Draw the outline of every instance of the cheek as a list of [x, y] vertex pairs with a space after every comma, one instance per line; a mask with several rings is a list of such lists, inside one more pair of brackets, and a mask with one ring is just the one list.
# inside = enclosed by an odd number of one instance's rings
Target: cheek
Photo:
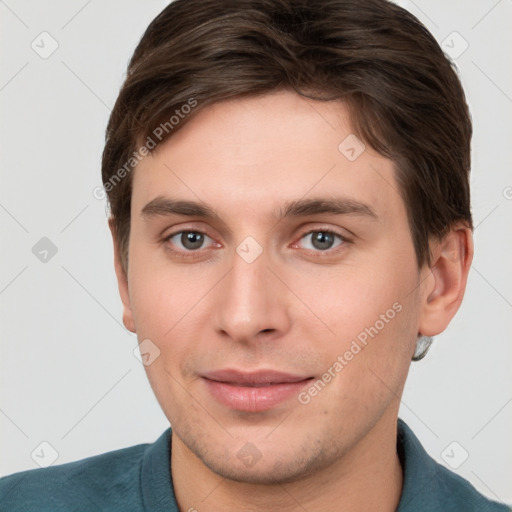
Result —
[[416, 304], [416, 300], [414, 290], [417, 284], [417, 272], [414, 266], [396, 266], [393, 260], [387, 263], [381, 260], [365, 267], [341, 267], [329, 270], [324, 268], [315, 270], [312, 266], [309, 271], [296, 274], [294, 291], [310, 309], [316, 318], [316, 325], [321, 328], [323, 324], [329, 328], [331, 340], [325, 339], [330, 344], [335, 343], [338, 348], [345, 345], [360, 335], [362, 339], [369, 328], [374, 333], [376, 328], [383, 337], [387, 333], [398, 333], [403, 322], [409, 323]]
[[[408, 372], [417, 331], [418, 297], [415, 291], [417, 283], [417, 271], [412, 258], [412, 264], [396, 265], [391, 257], [387, 262], [383, 258], [376, 264], [352, 269], [342, 268], [332, 272], [328, 279], [318, 274], [315, 279], [302, 275], [299, 289], [311, 291], [306, 300], [315, 307], [314, 312], [329, 326], [331, 333], [323, 330], [327, 335], [319, 336], [317, 330], [311, 329], [306, 337], [314, 341], [316, 350], [321, 356], [325, 380], [331, 380], [330, 391], [325, 394], [325, 400], [330, 395], [329, 404], [345, 404], [344, 408], [332, 405], [334, 415], [350, 409], [356, 417], [365, 417], [370, 409], [376, 411], [392, 402], [399, 394]], [[316, 281], [317, 287], [310, 286]]]
[[205, 357], [209, 357], [212, 345], [204, 341], [212, 339], [211, 306], [214, 300], [215, 287], [224, 273], [219, 267], [197, 264], [181, 264], [171, 263], [153, 251], [135, 248], [131, 257], [132, 269], [129, 278], [131, 304], [139, 342], [148, 339], [155, 344], [159, 352], [158, 358], [152, 364], [145, 367], [148, 378], [163, 409], [167, 409], [169, 403], [175, 404], [178, 396], [187, 403], [190, 397], [183, 395], [183, 389], [180, 384], [192, 375], [188, 365], [190, 361], [196, 361], [198, 351]]
[[[364, 279], [360, 275], [352, 277], [346, 274], [344, 280], [332, 280], [330, 286], [324, 286], [322, 292], [310, 299], [318, 308], [318, 313], [334, 332], [333, 336], [314, 336], [312, 330], [307, 337], [315, 341], [315, 348], [321, 356], [324, 374], [319, 379], [327, 383], [327, 390], [313, 407], [327, 411], [336, 418], [355, 425], [364, 418], [376, 417], [400, 396], [408, 371], [414, 346], [417, 326], [417, 296], [410, 290], [414, 288], [414, 269], [410, 272], [368, 272]], [[346, 419], [349, 410], [351, 419]]]
[[163, 265], [156, 261], [151, 261], [151, 255], [134, 252], [131, 261], [132, 266], [129, 280], [131, 305], [139, 343], [148, 339], [155, 345], [158, 355], [151, 364], [145, 365], [146, 374], [157, 399], [164, 411], [178, 411], [181, 404], [190, 404], [190, 397], [183, 388], [183, 363], [191, 358], [199, 345], [198, 341], [206, 336], [202, 332], [205, 326], [205, 322], [201, 312], [201, 300], [212, 286], [208, 279], [208, 274], [200, 276], [190, 272], [186, 266], [172, 265]]
[[205, 266], [170, 263], [162, 250], [151, 247], [145, 248], [143, 244], [135, 244], [131, 247], [129, 280], [130, 300], [139, 339], [143, 336], [163, 341], [167, 338], [171, 338], [183, 322], [190, 324], [190, 318], [193, 317], [201, 300], [212, 285], [209, 281], [214, 278]]

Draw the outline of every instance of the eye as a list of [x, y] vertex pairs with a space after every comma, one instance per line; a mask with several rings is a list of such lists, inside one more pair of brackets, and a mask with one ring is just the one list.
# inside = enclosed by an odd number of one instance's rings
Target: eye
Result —
[[306, 233], [300, 240], [306, 240], [306, 244], [302, 248], [319, 251], [326, 251], [339, 246], [346, 241], [340, 234], [327, 230], [319, 230]]
[[189, 252], [194, 251], [201, 249], [206, 240], [214, 241], [208, 236], [204, 233], [197, 231], [181, 231], [176, 233], [172, 234], [165, 238], [165, 241], [169, 242], [173, 245], [178, 247], [179, 249], [184, 250]]

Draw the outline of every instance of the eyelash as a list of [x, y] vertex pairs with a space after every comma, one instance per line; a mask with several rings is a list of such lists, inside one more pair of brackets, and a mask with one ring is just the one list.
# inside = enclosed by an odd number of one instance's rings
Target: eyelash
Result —
[[183, 259], [193, 259], [199, 256], [202, 248], [194, 250], [178, 249], [180, 250], [173, 249], [170, 240], [174, 237], [178, 235], [182, 235], [184, 233], [191, 233], [200, 234], [213, 240], [209, 235], [203, 231], [197, 230], [186, 229], [182, 229], [182, 230], [174, 232], [166, 236], [162, 239], [162, 243], [166, 244], [166, 250], [172, 252], [174, 256]]
[[[300, 236], [299, 241], [310, 235], [314, 233], [320, 233], [332, 235], [340, 239], [340, 243], [334, 247], [323, 251], [322, 250], [304, 249], [308, 251], [311, 251], [319, 257], [323, 257], [321, 256], [324, 255], [328, 256], [337, 253], [340, 249], [340, 247], [350, 242], [347, 237], [338, 232], [331, 229], [320, 229], [322, 228], [308, 231], [304, 233]], [[294, 244], [295, 247], [297, 244]]]
[[[351, 240], [337, 231], [330, 229], [323, 229], [316, 229], [305, 232], [300, 236], [299, 241], [303, 239], [307, 236], [315, 233], [319, 233], [329, 234], [340, 239], [340, 243], [333, 248], [324, 250], [305, 249], [306, 251], [311, 252], [317, 257], [321, 257], [330, 256], [338, 252], [342, 246], [351, 243]], [[162, 242], [167, 244], [167, 249], [179, 257], [185, 259], [192, 259], [198, 255], [202, 248], [194, 250], [177, 250], [171, 248], [170, 240], [177, 235], [181, 235], [184, 233], [191, 233], [200, 234], [213, 240], [207, 233], [199, 230], [190, 230], [185, 229], [171, 233], [162, 239]], [[298, 243], [293, 243], [295, 247]]]

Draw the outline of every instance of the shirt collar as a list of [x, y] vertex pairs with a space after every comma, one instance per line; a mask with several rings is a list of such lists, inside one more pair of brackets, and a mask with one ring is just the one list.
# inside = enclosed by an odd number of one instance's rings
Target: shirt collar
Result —
[[170, 466], [170, 450], [171, 428], [168, 428], [153, 444], [149, 446], [145, 453], [142, 461], [141, 474], [141, 490], [143, 504], [146, 511], [154, 511], [179, 512], [173, 488]]
[[403, 420], [398, 419], [397, 451], [402, 466], [403, 474], [403, 485], [402, 492], [397, 512], [412, 512], [420, 509], [427, 510], [423, 508], [417, 508], [418, 502], [422, 497], [428, 497], [429, 501], [433, 499], [437, 478], [437, 464], [428, 454], [412, 431]]
[[[443, 501], [439, 493], [439, 465], [428, 454], [412, 431], [403, 420], [398, 419], [397, 451], [403, 469], [403, 486], [399, 505], [396, 512], [415, 512], [420, 509], [425, 512], [439, 510], [439, 504]], [[170, 467], [170, 452], [171, 428], [168, 428], [153, 444], [148, 447], [143, 458], [141, 470], [141, 492], [144, 506], [147, 511], [164, 510], [168, 512], [179, 512], [174, 492]]]

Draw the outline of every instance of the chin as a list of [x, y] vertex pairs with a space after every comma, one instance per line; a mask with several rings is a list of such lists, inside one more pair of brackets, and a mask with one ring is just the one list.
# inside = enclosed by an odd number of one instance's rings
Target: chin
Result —
[[306, 457], [302, 446], [297, 446], [297, 452], [280, 456], [274, 452], [270, 461], [268, 455], [262, 454], [260, 459], [251, 466], [245, 466], [236, 454], [230, 458], [224, 458], [216, 457], [214, 452], [209, 452], [206, 457], [200, 457], [202, 461], [211, 471], [224, 478], [241, 483], [265, 485], [285, 484], [299, 481], [309, 478], [311, 474], [324, 468], [330, 464], [331, 459], [337, 456], [326, 451]]

